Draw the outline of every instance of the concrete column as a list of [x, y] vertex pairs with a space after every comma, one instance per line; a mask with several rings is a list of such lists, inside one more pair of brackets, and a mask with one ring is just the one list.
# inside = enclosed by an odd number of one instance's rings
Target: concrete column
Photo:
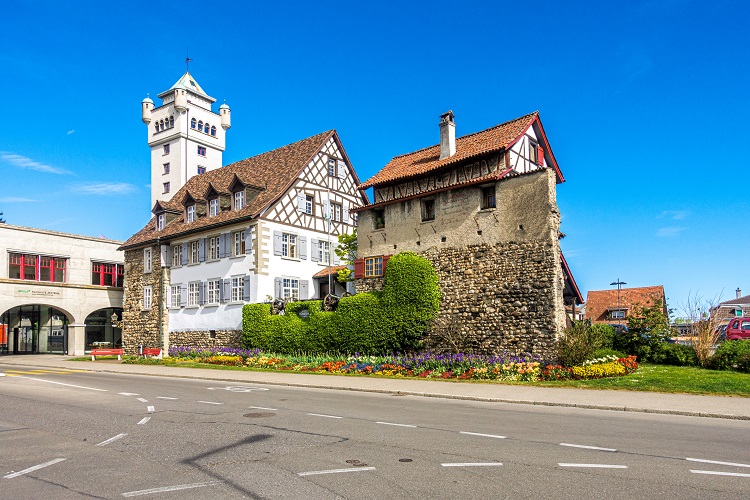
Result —
[[81, 356], [85, 355], [85, 324], [68, 324], [68, 355], [77, 356]]

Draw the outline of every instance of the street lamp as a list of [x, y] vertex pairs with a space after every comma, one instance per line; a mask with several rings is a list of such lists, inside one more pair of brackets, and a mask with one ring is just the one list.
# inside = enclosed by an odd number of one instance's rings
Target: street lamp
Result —
[[619, 314], [620, 310], [620, 294], [622, 285], [628, 284], [625, 282], [623, 282], [618, 278], [616, 282], [610, 283], [610, 286], [617, 286], [617, 290], [618, 292], [617, 296], [618, 324], [619, 326], [621, 323], [621, 319]]

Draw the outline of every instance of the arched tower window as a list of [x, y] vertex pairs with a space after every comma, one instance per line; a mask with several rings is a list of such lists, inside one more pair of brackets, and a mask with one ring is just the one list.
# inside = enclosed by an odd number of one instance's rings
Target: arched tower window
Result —
[[159, 132], [159, 123], [157, 122], [154, 123], [155, 128], [155, 132]]
[[198, 131], [203, 131], [203, 123], [204, 122], [200, 121], [198, 123]]
[[216, 128], [217, 127], [213, 126], [211, 128], [211, 134], [212, 136], [216, 136]]
[[160, 130], [164, 130], [164, 120], [160, 120]]
[[194, 117], [191, 121], [191, 128], [195, 129], [196, 127], [196, 120]]
[[169, 123], [169, 127], [172, 128], [174, 127], [174, 116], [170, 116]]

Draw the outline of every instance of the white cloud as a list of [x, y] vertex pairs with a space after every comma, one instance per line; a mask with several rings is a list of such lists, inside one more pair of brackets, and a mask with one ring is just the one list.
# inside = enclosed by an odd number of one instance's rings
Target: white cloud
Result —
[[656, 218], [669, 218], [673, 220], [682, 220], [686, 218], [690, 213], [689, 211], [685, 210], [667, 210], [669, 211], [664, 211]]
[[71, 129], [66, 132], [67, 135], [71, 135], [75, 133], [76, 132], [75, 129]]
[[37, 202], [38, 200], [33, 199], [29, 198], [17, 197], [3, 197], [5, 198], [0, 198], [0, 203], [20, 203], [33, 202]]
[[91, 182], [89, 183], [82, 183], [76, 184], [71, 187], [72, 191], [83, 194], [98, 195], [120, 195], [129, 194], [137, 191], [138, 189], [135, 185], [119, 182]]
[[687, 228], [683, 227], [663, 227], [658, 230], [656, 234], [657, 237], [673, 237], [677, 236]]
[[72, 172], [52, 166], [33, 160], [27, 157], [10, 152], [4, 151], [0, 151], [0, 159], [18, 167], [41, 172], [65, 175], [73, 174]]

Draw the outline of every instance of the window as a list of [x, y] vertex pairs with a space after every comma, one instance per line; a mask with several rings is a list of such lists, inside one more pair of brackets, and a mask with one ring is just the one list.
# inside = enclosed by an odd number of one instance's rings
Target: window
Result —
[[535, 140], [529, 139], [529, 160], [534, 163], [538, 163], [538, 145]]
[[338, 174], [336, 168], [337, 164], [336, 159], [332, 158], [331, 157], [328, 161], [328, 175], [334, 177]]
[[[170, 152], [170, 144], [168, 143], [163, 145], [163, 155], [168, 155]], [[169, 172], [164, 172], [167, 173]]]
[[91, 284], [101, 286], [110, 286], [123, 287], [124, 271], [124, 266], [121, 264], [117, 264], [97, 262], [92, 262], [92, 275]]
[[163, 185], [163, 193], [169, 193], [170, 191], [170, 182], [164, 182]]
[[282, 283], [282, 299], [286, 299], [290, 298], [294, 300], [298, 300], [299, 296], [299, 280], [291, 278], [283, 278]]
[[246, 254], [245, 240], [243, 236], [243, 232], [235, 232], [232, 234], [233, 248], [233, 256], [238, 256]]
[[315, 212], [313, 212], [314, 204], [314, 199], [313, 195], [306, 194], [305, 197], [305, 203], [304, 212], [311, 215]]
[[164, 163], [163, 166], [163, 174], [169, 174], [170, 172], [170, 163]]
[[421, 206], [422, 208], [422, 221], [433, 221], [435, 218], [435, 199], [429, 199], [427, 200], [422, 200]]
[[206, 148], [202, 146], [197, 146], [197, 152], [199, 156], [201, 156], [205, 157], [206, 155]]
[[205, 302], [207, 304], [218, 304], [220, 297], [220, 290], [221, 280], [219, 279], [207, 280], [207, 298]]
[[169, 128], [173, 128], [174, 126], [174, 117], [172, 116], [170, 116], [169, 121]]
[[192, 118], [191, 121], [191, 128], [194, 129], [196, 128], [197, 120], [194, 118]]
[[162, 120], [164, 119], [160, 120], [159, 125], [159, 130], [162, 131], [164, 130], [164, 120]]
[[208, 237], [208, 260], [218, 260], [219, 258], [220, 240], [220, 236], [213, 237]]
[[187, 215], [187, 222], [189, 223], [194, 221], [195, 219], [195, 205], [193, 204], [186, 207]]
[[241, 277], [233, 277], [231, 283], [231, 302], [239, 302], [243, 301], [244, 283], [244, 278], [240, 276]]
[[182, 244], [172, 245], [172, 266], [177, 267], [181, 266], [182, 262]]
[[624, 319], [625, 317], [625, 311], [623, 310], [613, 310], [611, 313], [611, 317], [614, 319]]
[[216, 136], [216, 127], [214, 126], [211, 127], [211, 132], [210, 132], [212, 136]]
[[197, 130], [202, 132], [203, 130], [203, 122], [201, 121], [198, 122], [198, 126]]
[[200, 282], [192, 282], [187, 285], [188, 287], [187, 306], [199, 306], [199, 292]]
[[170, 289], [171, 301], [171, 307], [176, 308], [180, 307], [181, 297], [181, 287], [178, 285], [172, 285]]
[[296, 258], [298, 257], [297, 252], [297, 236], [292, 234], [286, 233], [282, 233], [282, 257]]
[[333, 221], [339, 221], [339, 223], [342, 219], [342, 205], [337, 203], [331, 203], [331, 216]]
[[198, 241], [193, 241], [189, 243], [189, 256], [188, 262], [191, 264], [195, 264], [199, 262], [198, 247]]
[[496, 201], [495, 188], [493, 185], [492, 187], [482, 188], [482, 197], [481, 208], [484, 209], [496, 208]]
[[373, 210], [373, 229], [381, 229], [385, 227], [385, 212], [384, 208], [379, 210]]
[[152, 252], [151, 248], [146, 248], [143, 252], [143, 267], [144, 273], [150, 273], [152, 270]]
[[158, 133], [159, 131], [159, 123], [157, 122], [154, 123], [155, 129], [155, 133]]
[[150, 286], [144, 286], [143, 291], [143, 301], [142, 305], [143, 309], [150, 309], [152, 305], [152, 287]]
[[209, 216], [211, 217], [215, 217], [219, 212], [219, 201], [218, 197], [213, 199], [209, 200]]
[[326, 264], [329, 264], [331, 255], [330, 252], [330, 242], [326, 241], [318, 241], [319, 245], [318, 252], [319, 262]]
[[365, 277], [383, 276], [383, 259], [382, 255], [377, 257], [371, 257], [365, 258]]
[[204, 174], [206, 172], [206, 168], [204, 166], [200, 166], [200, 164], [197, 168], [197, 173], [200, 174]]
[[[165, 224], [165, 214], [158, 214], [156, 220], [156, 227], [157, 231], [161, 231], [164, 230]], [[164, 183], [167, 184], [169, 183]]]
[[245, 192], [243, 191], [238, 191], [234, 193], [234, 206], [235, 210], [240, 210], [244, 208], [245, 202]]

